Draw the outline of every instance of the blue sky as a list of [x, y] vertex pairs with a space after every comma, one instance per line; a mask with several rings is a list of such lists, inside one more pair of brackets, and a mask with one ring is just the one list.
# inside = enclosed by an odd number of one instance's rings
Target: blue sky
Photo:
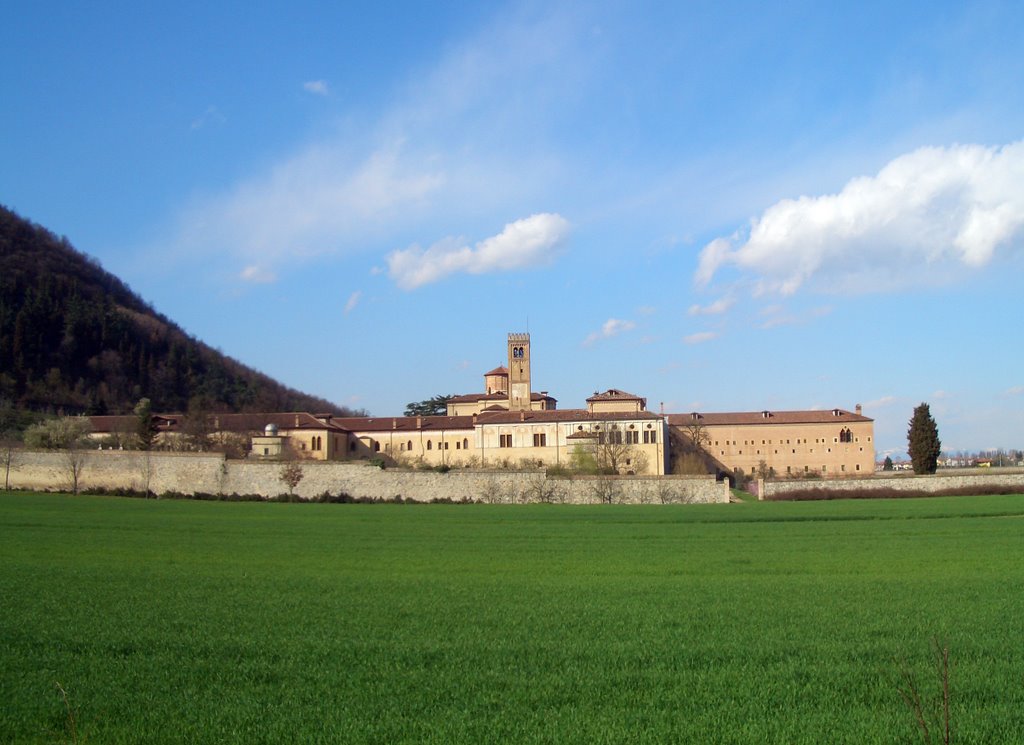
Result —
[[624, 388], [671, 412], [863, 407], [875, 421], [878, 453], [902, 452], [913, 406], [929, 401], [946, 449], [1024, 448], [1024, 292], [1024, 4], [992, 3], [513, 3], [182, 3], [156, 10], [139, 3], [12, 3], [0, 28], [0, 202], [71, 240], [190, 333], [291, 386], [382, 415], [399, 413], [408, 401], [481, 389], [483, 372], [503, 362], [505, 333], [530, 330], [534, 386], [577, 408], [597, 389]]

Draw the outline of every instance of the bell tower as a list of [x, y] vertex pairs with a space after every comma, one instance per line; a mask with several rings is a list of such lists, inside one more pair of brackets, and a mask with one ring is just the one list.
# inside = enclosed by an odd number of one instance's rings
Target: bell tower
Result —
[[508, 337], [509, 403], [509, 411], [529, 411], [531, 407], [530, 339], [529, 333], [509, 333]]

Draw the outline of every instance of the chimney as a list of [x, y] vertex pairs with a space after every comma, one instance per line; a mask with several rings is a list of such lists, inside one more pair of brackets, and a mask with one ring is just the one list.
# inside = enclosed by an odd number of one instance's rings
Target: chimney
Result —
[[478, 417], [477, 413], [473, 413], [472, 416], [472, 422], [474, 426], [477, 424], [477, 417]]
[[525, 411], [520, 411], [520, 422], [525, 422]]
[[855, 412], [858, 416], [862, 415], [862, 405], [858, 403], [858, 404], [855, 405]]
[[422, 416], [418, 415], [417, 414], [416, 421], [416, 429], [418, 430], [422, 429]]
[[298, 414], [295, 414], [294, 419], [295, 426], [297, 429], [300, 425], [300, 418]]
[[393, 430], [397, 430], [397, 418], [393, 418]]

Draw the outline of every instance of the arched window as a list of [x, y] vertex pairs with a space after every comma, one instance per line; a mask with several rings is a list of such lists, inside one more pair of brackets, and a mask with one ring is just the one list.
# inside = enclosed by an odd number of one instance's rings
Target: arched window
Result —
[[407, 442], [406, 450], [410, 451], [412, 450], [412, 442], [411, 440]]
[[468, 449], [468, 438], [464, 438], [463, 443], [463, 450]]
[[432, 450], [432, 441], [428, 440], [426, 445], [426, 449], [429, 451]]
[[373, 441], [373, 448], [374, 452], [380, 452], [380, 443], [377, 441]]

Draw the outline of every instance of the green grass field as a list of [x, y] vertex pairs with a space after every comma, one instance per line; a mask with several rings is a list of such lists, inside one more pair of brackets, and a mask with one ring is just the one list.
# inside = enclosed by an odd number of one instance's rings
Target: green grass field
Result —
[[657, 743], [876, 743], [921, 742], [896, 686], [902, 658], [930, 692], [937, 687], [928, 645], [937, 636], [951, 649], [955, 743], [1024, 742], [1024, 496], [690, 506], [485, 506], [240, 504], [0, 493], [0, 742], [73, 742], [57, 682], [67, 691], [80, 742]]

